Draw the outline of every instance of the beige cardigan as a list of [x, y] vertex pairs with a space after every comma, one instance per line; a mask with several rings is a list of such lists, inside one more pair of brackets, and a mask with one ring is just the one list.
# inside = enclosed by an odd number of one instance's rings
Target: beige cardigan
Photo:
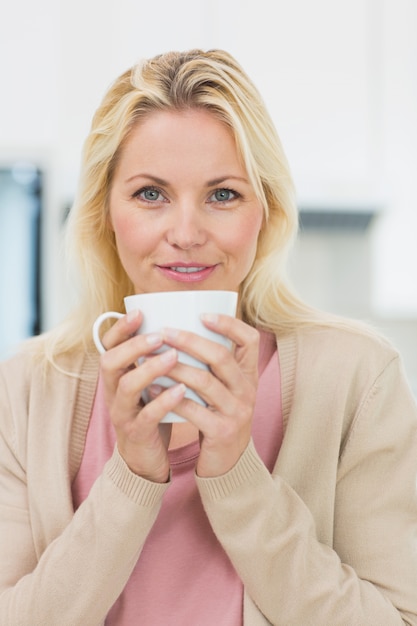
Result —
[[[228, 475], [210, 479], [196, 479], [209, 520], [245, 585], [244, 626], [372, 626], [417, 625], [417, 410], [402, 371], [398, 355], [384, 341], [341, 329], [311, 329], [288, 335], [278, 340], [281, 369], [285, 436], [272, 477], [263, 464], [252, 443]], [[0, 366], [0, 626], [96, 626], [104, 622], [105, 616], [125, 585], [159, 509], [167, 485], [153, 484], [131, 473], [116, 450], [89, 495], [74, 516], [70, 485], [79, 467], [97, 379], [98, 360], [95, 354], [63, 359], [60, 366], [82, 374], [81, 381], [52, 368], [43, 381], [41, 369], [26, 355], [17, 356]]]

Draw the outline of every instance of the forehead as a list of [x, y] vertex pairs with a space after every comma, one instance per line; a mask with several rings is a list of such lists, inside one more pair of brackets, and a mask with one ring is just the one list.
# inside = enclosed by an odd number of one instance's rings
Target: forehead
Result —
[[232, 130], [212, 112], [201, 108], [183, 110], [167, 110], [151, 112], [133, 126], [119, 153], [118, 166], [123, 168], [131, 163], [144, 165], [157, 163], [161, 167], [169, 163], [173, 166], [182, 162], [187, 163], [188, 167], [209, 167], [215, 164], [228, 163], [245, 170], [241, 161]]
[[199, 136], [213, 132], [217, 135], [227, 135], [234, 143], [234, 136], [230, 127], [213, 112], [207, 109], [201, 108], [188, 108], [190, 109], [179, 110], [171, 109], [151, 111], [133, 125], [125, 143], [129, 143], [130, 139], [138, 139], [145, 140], [149, 138], [153, 140], [160, 138], [165, 138], [170, 135], [182, 134], [186, 132], [190, 132]]

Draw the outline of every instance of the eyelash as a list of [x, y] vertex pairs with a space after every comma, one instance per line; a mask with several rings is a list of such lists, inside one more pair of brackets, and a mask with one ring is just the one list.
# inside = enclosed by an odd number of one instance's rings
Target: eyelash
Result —
[[226, 204], [241, 197], [241, 194], [240, 194], [236, 191], [230, 188], [224, 187], [216, 189], [211, 193], [210, 197], [212, 197], [215, 193], [220, 191], [222, 192], [226, 192], [230, 193], [234, 197], [224, 200], [215, 200], [214, 202], [222, 204]]
[[161, 190], [156, 187], [152, 186], [146, 186], [141, 188], [134, 193], [132, 197], [136, 199], [142, 200], [151, 204], [156, 202], [158, 201], [147, 200], [146, 198], [142, 197], [142, 194], [146, 193], [147, 191], [151, 191], [157, 193], [157, 194], [162, 196], [163, 195], [161, 191]]
[[[150, 185], [141, 188], [132, 194], [132, 198], [144, 201], [150, 204], [155, 204], [161, 200], [149, 200], [143, 197], [143, 194], [149, 191], [154, 192], [161, 196], [165, 198], [162, 192], [159, 188]], [[235, 200], [242, 197], [239, 193], [233, 189], [225, 187], [221, 187], [216, 189], [210, 194], [209, 198], [211, 198], [218, 192], [227, 192], [233, 196], [233, 197], [223, 200], [209, 200], [210, 203], [226, 204]]]

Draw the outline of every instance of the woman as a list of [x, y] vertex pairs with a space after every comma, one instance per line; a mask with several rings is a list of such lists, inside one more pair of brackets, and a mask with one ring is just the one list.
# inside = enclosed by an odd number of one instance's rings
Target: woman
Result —
[[[0, 623], [10, 625], [226, 625], [341, 626], [417, 624], [417, 412], [396, 351], [369, 329], [316, 312], [294, 296], [285, 279], [285, 260], [298, 226], [291, 176], [276, 133], [257, 91], [232, 57], [223, 51], [161, 54], [125, 73], [110, 88], [96, 114], [85, 148], [80, 192], [70, 217], [69, 231], [84, 282], [80, 308], [65, 324], [2, 366], [0, 382]], [[137, 292], [191, 289], [235, 289], [240, 297], [239, 319], [208, 315], [204, 324], [235, 342], [233, 354], [214, 343], [175, 329], [149, 336], [140, 334], [141, 311], [122, 317], [102, 337], [107, 351], [99, 360], [91, 340], [91, 327], [97, 315], [108, 309], [123, 310], [123, 296]], [[152, 400], [144, 407], [140, 391], [167, 372], [178, 383], [170, 390], [152, 385]], [[182, 349], [210, 365], [209, 374], [178, 364], [177, 351]], [[184, 385], [191, 387], [208, 402], [206, 408], [184, 398]], [[166, 355], [134, 364], [164, 342], [172, 347]], [[159, 424], [172, 408], [187, 420], [182, 424]]]

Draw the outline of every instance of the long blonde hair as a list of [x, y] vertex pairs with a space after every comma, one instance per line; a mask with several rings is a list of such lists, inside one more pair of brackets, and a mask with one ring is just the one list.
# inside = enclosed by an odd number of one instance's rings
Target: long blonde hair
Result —
[[69, 216], [67, 236], [71, 251], [70, 261], [77, 263], [81, 281], [80, 306], [48, 339], [49, 355], [89, 345], [93, 320], [104, 310], [123, 310], [123, 297], [133, 293], [133, 286], [120, 263], [108, 217], [108, 200], [114, 171], [124, 143], [132, 128], [153, 111], [174, 110], [201, 107], [211, 112], [230, 128], [252, 184], [264, 208], [265, 214], [264, 224], [260, 233], [255, 261], [239, 292], [243, 316], [250, 324], [277, 332], [303, 324], [317, 323], [321, 316], [294, 295], [286, 276], [287, 258], [298, 230], [298, 215], [293, 184], [288, 164], [275, 128], [257, 89], [233, 57], [223, 50], [192, 50], [184, 53], [171, 52], [143, 61], [121, 75], [109, 89], [93, 118], [91, 130], [84, 147], [78, 194]]

